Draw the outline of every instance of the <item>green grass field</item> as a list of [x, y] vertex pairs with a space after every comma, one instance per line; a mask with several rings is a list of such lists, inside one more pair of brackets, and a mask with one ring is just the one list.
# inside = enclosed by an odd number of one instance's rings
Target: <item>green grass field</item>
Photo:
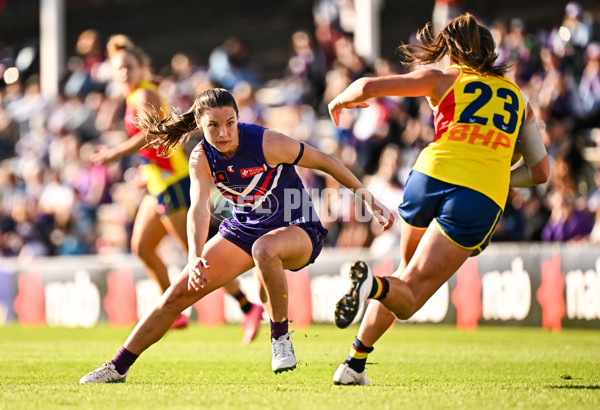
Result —
[[296, 371], [275, 375], [270, 371], [270, 345], [265, 324], [256, 341], [250, 345], [240, 344], [241, 330], [237, 325], [226, 325], [216, 329], [205, 329], [195, 325], [183, 331], [173, 331], [146, 352], [131, 369], [126, 384], [78, 385], [79, 378], [114, 355], [131, 329], [115, 329], [104, 325], [89, 329], [41, 328], [32, 329], [10, 325], [0, 328], [0, 409], [93, 408], [159, 408], [312, 409], [485, 408], [526, 408], [553, 409], [600, 408], [600, 332], [596, 330], [566, 330], [556, 333], [530, 328], [489, 327], [467, 332], [445, 326], [397, 325], [378, 344], [366, 367], [372, 386], [333, 386], [332, 373], [346, 356], [358, 328], [354, 326], [341, 331], [332, 325], [316, 325], [296, 331], [292, 338], [299, 363]]

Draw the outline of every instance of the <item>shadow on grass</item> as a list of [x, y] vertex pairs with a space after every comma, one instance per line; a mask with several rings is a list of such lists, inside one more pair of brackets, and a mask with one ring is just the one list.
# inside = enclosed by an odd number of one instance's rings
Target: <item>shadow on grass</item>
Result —
[[566, 389], [585, 390], [600, 390], [600, 385], [559, 385], [561, 386], [555, 385], [549, 386], [549, 388], [556, 389]]

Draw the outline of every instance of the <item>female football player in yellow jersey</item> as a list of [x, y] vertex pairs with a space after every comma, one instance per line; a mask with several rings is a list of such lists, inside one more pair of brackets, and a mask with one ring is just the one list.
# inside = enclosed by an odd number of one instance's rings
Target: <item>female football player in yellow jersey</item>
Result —
[[[374, 277], [365, 262], [357, 261], [350, 270], [352, 288], [336, 305], [335, 317], [338, 327], [347, 327], [353, 320], [368, 298], [375, 299], [369, 306], [349, 355], [333, 375], [334, 384], [369, 385], [364, 369], [367, 357], [376, 342], [397, 318], [408, 319], [451, 277], [469, 256], [476, 255], [486, 247], [503, 210], [510, 186], [522, 187], [546, 182], [549, 172], [549, 162], [530, 106], [519, 88], [504, 75], [507, 66], [493, 66], [496, 58], [494, 41], [488, 29], [478, 23], [471, 14], [456, 17], [435, 38], [429, 24], [418, 33], [419, 45], [401, 45], [398, 50], [405, 64], [411, 66], [435, 63], [448, 56], [449, 66], [443, 70], [424, 66], [407, 74], [358, 79], [329, 103], [329, 112], [337, 127], [342, 108], [366, 107], [368, 99], [385, 96], [426, 97], [434, 111], [435, 136], [433, 141], [421, 152], [407, 181], [403, 200], [398, 209], [403, 221], [401, 232], [401, 263], [394, 275], [386, 278]], [[511, 170], [511, 163], [515, 150], [522, 155], [524, 161]]]
[[[188, 160], [181, 147], [167, 156], [162, 154], [148, 144], [145, 133], [138, 130], [134, 124], [134, 120], [141, 107], [152, 107], [156, 112], [165, 114], [169, 112], [169, 107], [160, 100], [157, 87], [148, 79], [150, 72], [149, 57], [126, 36], [120, 34], [112, 36], [107, 45], [107, 51], [112, 67], [114, 80], [121, 88], [126, 98], [125, 126], [130, 138], [114, 147], [101, 146], [92, 159], [98, 163], [109, 163], [131, 154], [137, 153], [142, 164], [142, 177], [145, 181], [148, 193], [143, 199], [139, 207], [135, 218], [131, 242], [131, 249], [143, 262], [151, 277], [155, 279], [164, 293], [170, 285], [167, 268], [157, 252], [157, 247], [161, 240], [168, 234], [177, 240], [187, 255], [188, 248], [187, 235], [187, 212], [190, 206], [190, 181]], [[236, 279], [225, 286], [228, 293], [237, 299], [244, 314], [242, 325], [244, 332], [242, 342], [249, 343], [256, 335], [264, 310], [262, 306], [250, 303], [240, 288], [239, 283]], [[187, 326], [188, 318], [181, 314], [173, 324], [173, 328], [182, 328]]]

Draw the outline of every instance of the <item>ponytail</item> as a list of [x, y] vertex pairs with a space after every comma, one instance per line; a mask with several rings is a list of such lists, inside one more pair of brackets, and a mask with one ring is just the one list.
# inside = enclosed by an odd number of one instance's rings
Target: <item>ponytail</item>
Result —
[[152, 105], [147, 105], [138, 112], [133, 124], [141, 131], [146, 133], [148, 144], [156, 148], [161, 156], [169, 156], [173, 150], [183, 144], [187, 139], [190, 132], [198, 128], [196, 122], [194, 111], [192, 110], [182, 114], [172, 113], [163, 118]]
[[422, 64], [429, 64], [439, 62], [446, 54], [457, 64], [467, 66], [481, 74], [487, 74], [504, 75], [509, 67], [505, 65], [494, 66], [495, 62], [498, 56], [495, 50], [495, 44], [489, 29], [478, 23], [473, 15], [467, 13], [452, 20], [437, 36], [433, 36], [430, 22], [417, 33], [418, 44], [403, 44], [398, 47], [397, 51], [404, 65], [411, 66]]

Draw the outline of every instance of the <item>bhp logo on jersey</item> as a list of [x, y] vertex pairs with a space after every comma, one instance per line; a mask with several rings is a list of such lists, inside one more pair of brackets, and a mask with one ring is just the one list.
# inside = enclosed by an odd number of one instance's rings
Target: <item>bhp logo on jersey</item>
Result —
[[266, 165], [263, 165], [263, 166], [248, 168], [241, 169], [240, 172], [243, 178], [251, 177], [262, 173], [266, 171], [267, 169]]
[[459, 124], [448, 132], [448, 140], [455, 141], [465, 141], [471, 144], [479, 144], [484, 146], [488, 146], [495, 150], [499, 147], [511, 148], [511, 139], [503, 133], [492, 130], [482, 133], [480, 125], [475, 125]]

